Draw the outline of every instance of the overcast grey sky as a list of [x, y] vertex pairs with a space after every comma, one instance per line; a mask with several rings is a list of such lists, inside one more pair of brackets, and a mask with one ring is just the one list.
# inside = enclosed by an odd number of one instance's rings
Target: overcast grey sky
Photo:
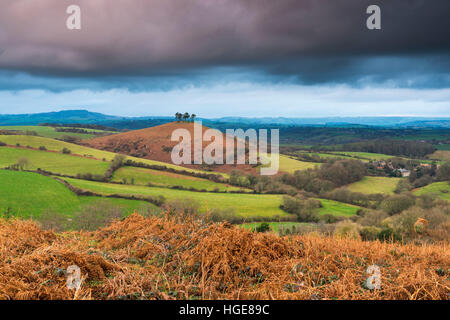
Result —
[[[450, 19], [446, 16], [450, 10], [450, 2], [446, 0], [423, 1], [315, 0], [115, 0], [71, 0], [53, 1], [3, 0], [0, 15], [0, 113], [28, 113], [80, 109], [125, 116], [170, 115], [178, 111], [189, 111], [204, 117], [237, 116], [289, 116], [298, 117], [402, 115], [433, 116], [450, 116]], [[366, 7], [371, 4], [379, 4], [382, 12], [382, 30], [367, 30], [366, 25]], [[66, 7], [74, 3], [81, 7], [82, 30], [66, 29]]]

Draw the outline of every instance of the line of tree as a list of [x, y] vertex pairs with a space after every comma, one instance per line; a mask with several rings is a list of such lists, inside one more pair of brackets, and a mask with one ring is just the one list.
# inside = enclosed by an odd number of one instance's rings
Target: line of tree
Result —
[[345, 151], [360, 152], [376, 153], [399, 156], [404, 156], [414, 158], [422, 158], [429, 154], [433, 153], [437, 149], [429, 143], [420, 141], [392, 140], [371, 140], [373, 141], [368, 141], [352, 143], [343, 145], [337, 149]]
[[196, 114], [189, 114], [188, 112], [182, 113], [178, 112], [175, 114], [175, 118], [177, 122], [182, 122], [180, 121], [187, 122], [194, 122], [195, 118], [196, 118]]
[[109, 180], [111, 179], [114, 172], [124, 165], [124, 162], [126, 158], [126, 156], [122, 154], [116, 154], [112, 161], [111, 162], [109, 167], [106, 171], [105, 173], [105, 177], [108, 181]]

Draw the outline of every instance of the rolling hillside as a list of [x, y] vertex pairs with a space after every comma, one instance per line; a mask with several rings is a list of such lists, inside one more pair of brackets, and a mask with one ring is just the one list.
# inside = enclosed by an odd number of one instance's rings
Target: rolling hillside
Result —
[[[117, 153], [97, 149], [48, 138], [35, 136], [13, 135], [0, 135], [0, 142], [3, 142], [10, 146], [15, 148], [17, 143], [22, 147], [30, 146], [34, 149], [38, 149], [43, 146], [49, 151], [61, 152], [65, 148], [70, 150], [72, 156], [80, 156], [93, 159], [110, 161], [115, 157]], [[187, 171], [199, 173], [203, 172], [204, 173], [214, 174], [216, 172], [207, 172], [183, 167], [163, 162], [139, 158], [128, 156], [127, 159], [149, 165], [164, 166], [179, 171]], [[31, 150], [28, 147], [27, 150]], [[225, 176], [227, 174], [221, 174]]]
[[320, 163], [307, 162], [294, 159], [291, 158], [285, 155], [280, 155], [279, 166], [279, 171], [283, 172], [294, 173], [295, 171], [302, 170], [311, 169], [321, 165]]
[[18, 125], [37, 125], [41, 123], [97, 123], [103, 121], [123, 120], [123, 117], [111, 116], [85, 110], [65, 110], [63, 111], [41, 113], [19, 114], [0, 114], [0, 124], [5, 126]]
[[[214, 209], [234, 208], [236, 216], [249, 217], [266, 217], [285, 216], [289, 215], [279, 208], [282, 202], [282, 195], [258, 194], [246, 194], [195, 192], [155, 187], [136, 186], [106, 183], [67, 178], [63, 179], [78, 188], [94, 192], [105, 195], [117, 194], [151, 196], [163, 196], [168, 200], [193, 200], [199, 202], [202, 213]], [[319, 210], [319, 214], [331, 214], [337, 216], [354, 216], [360, 207], [335, 201], [323, 199], [319, 199], [323, 205]]]
[[[130, 184], [141, 185], [145, 186], [150, 184], [155, 186], [172, 187], [178, 186], [186, 189], [193, 188], [197, 190], [206, 190], [211, 191], [215, 190], [222, 191], [245, 191], [245, 189], [214, 182], [209, 180], [175, 173], [157, 170], [125, 166], [125, 167], [120, 168], [114, 173], [112, 181], [115, 182], [124, 182]], [[252, 190], [246, 190], [250, 192]]]
[[13, 215], [17, 215], [23, 217], [39, 217], [43, 212], [49, 211], [55, 212], [64, 216], [70, 217], [72, 213], [79, 210], [85, 205], [101, 201], [109, 203], [130, 213], [144, 207], [149, 208], [157, 208], [148, 202], [134, 200], [77, 196], [62, 184], [51, 178], [34, 173], [4, 170], [0, 170], [0, 213], [8, 212]]
[[[171, 149], [179, 143], [175, 141], [171, 141], [171, 135], [177, 129], [185, 129], [189, 131], [191, 136], [191, 158], [193, 161], [196, 144], [194, 144], [194, 123], [181, 123], [173, 122], [154, 127], [126, 132], [104, 137], [101, 137], [84, 141], [84, 144], [97, 149], [109, 151], [167, 163], [172, 163], [171, 156]], [[234, 169], [238, 169], [245, 172], [251, 172], [255, 173], [257, 170], [250, 165], [229, 165], [225, 164], [211, 166], [212, 171], [228, 173]], [[182, 165], [186, 167], [199, 169], [200, 165]], [[202, 134], [210, 128], [202, 126]], [[208, 144], [204, 142], [202, 146], [203, 151]], [[224, 134], [223, 146], [226, 147], [226, 140]], [[224, 150], [224, 157], [227, 155]]]
[[75, 137], [81, 139], [87, 139], [95, 137], [98, 137], [98, 134], [111, 134], [112, 132], [82, 128], [84, 131], [88, 131], [90, 133], [66, 132], [56, 131], [55, 127], [41, 126], [0, 126], [0, 131], [4, 130], [8, 131], [12, 131], [16, 133], [34, 132], [39, 136], [56, 139], [61, 139], [66, 136]]
[[278, 195], [233, 194], [199, 192], [195, 192], [157, 187], [136, 186], [106, 183], [67, 178], [63, 178], [72, 185], [81, 189], [91, 191], [105, 195], [117, 194], [149, 196], [164, 196], [168, 201], [177, 200], [197, 201], [200, 204], [202, 213], [212, 209], [234, 208], [237, 215], [245, 217], [258, 216], [263, 216], [265, 217], [278, 215], [282, 216], [287, 214], [278, 207], [281, 203], [282, 196]]
[[24, 169], [33, 170], [41, 169], [55, 173], [68, 175], [87, 174], [87, 173], [100, 175], [104, 175], [109, 166], [108, 162], [101, 161], [67, 154], [63, 154], [59, 152], [52, 152], [35, 150], [24, 148], [0, 147], [0, 168], [9, 166], [18, 162], [20, 158], [27, 159], [28, 163]]

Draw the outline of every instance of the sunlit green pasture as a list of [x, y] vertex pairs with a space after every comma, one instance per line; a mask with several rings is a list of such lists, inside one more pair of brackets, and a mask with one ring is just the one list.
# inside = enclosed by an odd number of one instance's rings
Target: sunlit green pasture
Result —
[[27, 163], [23, 169], [34, 170], [40, 169], [60, 174], [73, 175], [90, 173], [93, 174], [103, 175], [109, 166], [109, 163], [97, 160], [85, 158], [78, 156], [69, 155], [55, 152], [49, 152], [23, 148], [0, 147], [0, 167], [6, 167], [11, 165], [17, 163], [19, 159], [26, 159]]
[[[57, 140], [38, 136], [16, 135], [0, 135], [0, 141], [10, 145], [14, 146], [18, 143], [22, 146], [29, 146], [37, 149], [43, 146], [48, 150], [60, 152], [64, 147], [70, 150], [72, 154], [80, 155], [84, 157], [90, 157], [102, 160], [111, 161], [116, 155], [116, 153], [92, 148]], [[206, 173], [203, 171], [187, 168], [167, 163], [146, 159], [138, 158], [130, 156], [125, 157], [131, 160], [149, 165], [153, 165], [164, 166], [178, 171], [201, 172]], [[215, 172], [206, 172], [210, 174]], [[226, 174], [220, 174], [226, 177]]]
[[[93, 129], [79, 128], [92, 133], [85, 133], [63, 132], [59, 132], [54, 129], [56, 128], [45, 126], [0, 126], [0, 130], [8, 130], [25, 132], [28, 131], [32, 131], [36, 132], [40, 136], [50, 138], [62, 138], [65, 136], [69, 136], [76, 137], [82, 139], [87, 139], [92, 138], [98, 136], [92, 132], [113, 133], [106, 131]], [[69, 128], [72, 129], [77, 129], [75, 128]], [[61, 127], [64, 128], [66, 127]]]
[[61, 183], [49, 177], [46, 177], [36, 173], [4, 170], [0, 170], [0, 214], [4, 214], [7, 212], [12, 215], [18, 215], [22, 217], [37, 217], [46, 211], [51, 211], [68, 216], [79, 210], [84, 206], [90, 204], [109, 203], [124, 210], [128, 213], [145, 209], [157, 209], [154, 205], [144, 201], [110, 198], [89, 197], [76, 195], [68, 189]]
[[[205, 192], [196, 192], [155, 187], [151, 187], [105, 183], [75, 179], [65, 178], [66, 181], [79, 188], [106, 195], [115, 194], [135, 195], [144, 196], [164, 196], [168, 201], [175, 200], [193, 200], [199, 203], [202, 212], [210, 211], [212, 209], [223, 209], [234, 208], [237, 215], [245, 217], [272, 217], [289, 215], [280, 209], [282, 202], [282, 195], [255, 194], [211, 193]], [[330, 200], [320, 199], [323, 207], [319, 209], [319, 214], [331, 214], [337, 216], [350, 216], [356, 214], [359, 207]]]
[[360, 180], [348, 186], [348, 189], [354, 192], [358, 192], [366, 194], [375, 194], [379, 193], [384, 194], [393, 194], [396, 187], [398, 183], [402, 178], [380, 177], [373, 177], [367, 176]]
[[210, 191], [214, 190], [223, 191], [240, 190], [244, 191], [243, 189], [215, 182], [205, 179], [174, 173], [157, 170], [125, 166], [119, 169], [114, 173], [112, 182], [121, 182], [127, 184], [143, 185], [145, 186], [151, 184], [157, 186], [169, 187], [180, 186], [184, 188], [193, 188], [199, 190], [205, 190]]
[[450, 201], [450, 182], [448, 181], [442, 181], [444, 182], [439, 182], [433, 183], [424, 187], [416, 189], [413, 193], [416, 195], [421, 195], [426, 194], [435, 195], [440, 198], [447, 201]]

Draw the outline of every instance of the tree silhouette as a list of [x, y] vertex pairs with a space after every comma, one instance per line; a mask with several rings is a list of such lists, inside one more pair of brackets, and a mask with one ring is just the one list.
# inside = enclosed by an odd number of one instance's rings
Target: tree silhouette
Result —
[[190, 120], [192, 122], [194, 122], [195, 117], [196, 119], [196, 114], [192, 114], [191, 116], [188, 112], [183, 113], [177, 112], [175, 115], [176, 121], [178, 122], [185, 121], [183, 122], [188, 122]]

